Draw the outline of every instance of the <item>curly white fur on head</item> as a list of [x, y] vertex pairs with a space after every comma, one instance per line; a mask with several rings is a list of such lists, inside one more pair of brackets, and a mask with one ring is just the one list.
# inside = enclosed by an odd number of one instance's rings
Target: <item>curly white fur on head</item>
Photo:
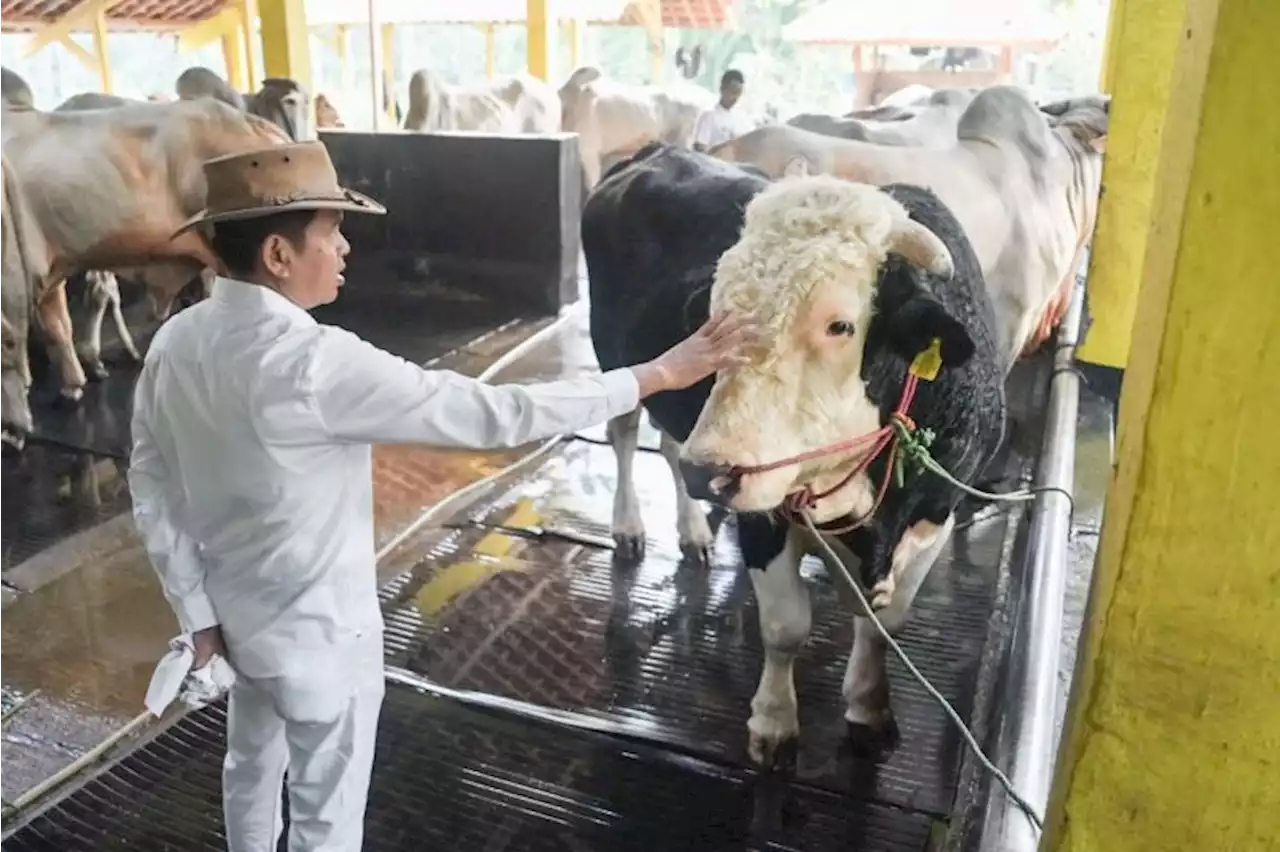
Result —
[[863, 297], [869, 307], [876, 276], [891, 247], [894, 233], [910, 220], [902, 205], [873, 186], [849, 182], [825, 174], [783, 179], [767, 187], [747, 205], [741, 238], [719, 260], [711, 295], [712, 309], [746, 313], [759, 321], [768, 332], [779, 333], [820, 282], [837, 280], [849, 286], [849, 295]]

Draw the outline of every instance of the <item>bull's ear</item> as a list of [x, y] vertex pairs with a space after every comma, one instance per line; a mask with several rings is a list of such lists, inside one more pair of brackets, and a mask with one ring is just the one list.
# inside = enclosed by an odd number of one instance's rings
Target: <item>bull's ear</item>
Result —
[[975, 352], [975, 344], [963, 325], [946, 311], [945, 307], [931, 296], [923, 294], [912, 298], [898, 308], [890, 317], [890, 341], [899, 355], [909, 362], [929, 347], [934, 338], [941, 342], [940, 352], [943, 365], [949, 367], [964, 365]]
[[958, 366], [968, 362], [977, 347], [966, 329], [919, 281], [920, 271], [901, 261], [895, 263], [891, 260], [891, 266], [880, 281], [879, 308], [884, 324], [884, 340], [900, 357], [910, 362], [936, 339], [940, 341], [940, 353], [944, 367]]

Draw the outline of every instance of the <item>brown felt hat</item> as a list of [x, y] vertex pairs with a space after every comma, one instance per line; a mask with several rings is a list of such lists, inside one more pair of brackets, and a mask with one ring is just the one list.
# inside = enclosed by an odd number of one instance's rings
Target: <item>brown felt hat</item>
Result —
[[272, 146], [251, 152], [217, 157], [202, 164], [207, 184], [206, 208], [188, 220], [173, 234], [172, 239], [200, 224], [262, 216], [298, 210], [328, 209], [364, 213], [385, 214], [385, 208], [369, 197], [339, 185], [336, 171], [323, 143], [317, 140]]

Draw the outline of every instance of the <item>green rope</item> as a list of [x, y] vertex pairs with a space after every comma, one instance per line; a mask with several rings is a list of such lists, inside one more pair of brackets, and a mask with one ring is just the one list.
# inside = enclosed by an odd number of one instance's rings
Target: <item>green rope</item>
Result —
[[949, 473], [931, 454], [929, 449], [936, 437], [932, 430], [925, 428], [915, 428], [902, 418], [894, 417], [890, 421], [894, 428], [900, 445], [895, 466], [895, 480], [900, 488], [904, 482], [904, 466], [909, 465], [913, 474], [928, 470], [969, 495], [986, 500], [1012, 502], [1032, 501], [1037, 494], [1030, 490], [1002, 493], [985, 492], [962, 483]]

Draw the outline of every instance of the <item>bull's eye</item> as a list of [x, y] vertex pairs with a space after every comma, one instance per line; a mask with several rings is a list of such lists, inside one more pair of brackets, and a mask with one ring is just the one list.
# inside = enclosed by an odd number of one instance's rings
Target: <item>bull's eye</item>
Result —
[[832, 336], [853, 336], [856, 330], [853, 323], [842, 320], [831, 321], [827, 328], [827, 333]]

